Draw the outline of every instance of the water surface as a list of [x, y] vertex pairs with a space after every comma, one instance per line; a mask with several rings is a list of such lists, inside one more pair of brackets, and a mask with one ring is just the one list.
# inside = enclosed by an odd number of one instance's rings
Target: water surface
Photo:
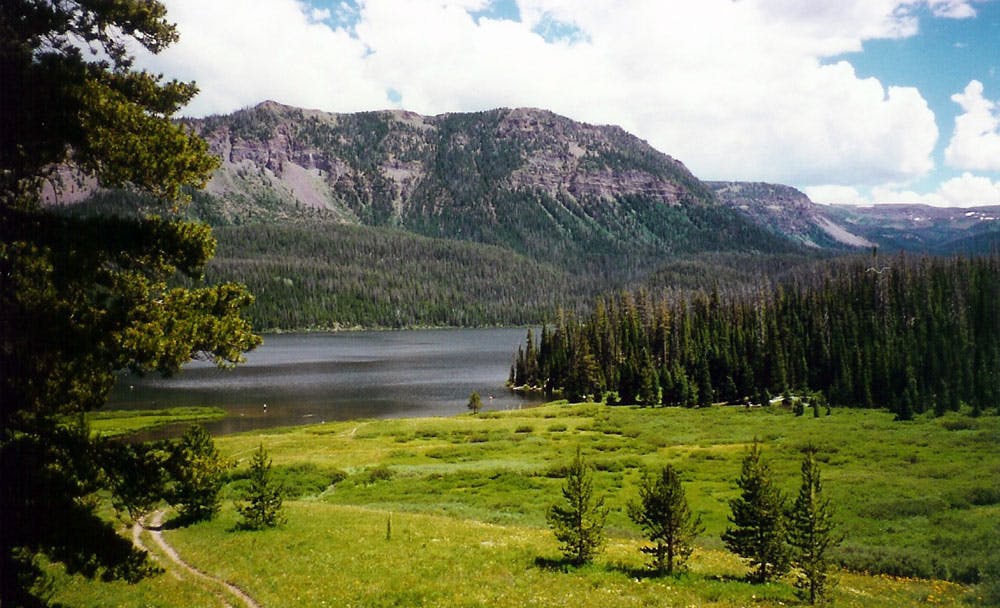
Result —
[[264, 344], [246, 355], [247, 361], [232, 370], [221, 370], [206, 362], [192, 362], [172, 378], [124, 376], [117, 384], [106, 409], [152, 409], [179, 406], [217, 406], [230, 414], [223, 420], [205, 425], [215, 435], [255, 429], [361, 418], [447, 416], [465, 412], [470, 392], [480, 392], [485, 410], [511, 409], [536, 404], [541, 398], [520, 396], [504, 388], [513, 354], [526, 333], [524, 329], [448, 329], [362, 332], [264, 335]]

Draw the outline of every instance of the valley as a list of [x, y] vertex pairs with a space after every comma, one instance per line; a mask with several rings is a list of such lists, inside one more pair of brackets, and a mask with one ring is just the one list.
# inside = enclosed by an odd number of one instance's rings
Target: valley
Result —
[[[746, 568], [719, 541], [746, 445], [758, 437], [780, 488], [791, 495], [803, 446], [816, 445], [826, 492], [834, 505], [838, 530], [846, 537], [834, 558], [848, 570], [837, 570], [834, 600], [837, 606], [988, 605], [996, 587], [968, 587], [996, 568], [994, 546], [1000, 497], [991, 481], [999, 474], [997, 417], [950, 413], [938, 419], [927, 414], [909, 423], [894, 422], [890, 412], [838, 409], [831, 416], [799, 417], [783, 407], [644, 408], [562, 403], [524, 410], [438, 418], [348, 421], [219, 437], [215, 440], [224, 456], [236, 464], [223, 491], [223, 509], [218, 519], [185, 527], [167, 527], [163, 535], [186, 561], [239, 587], [265, 606], [495, 605], [558, 604], [571, 597], [580, 605], [636, 606], [646, 603], [712, 606], [777, 606], [795, 603], [791, 576], [761, 587], [742, 580]], [[670, 462], [681, 471], [691, 507], [706, 522], [687, 572], [677, 577], [653, 577], [646, 571], [638, 530], [627, 519], [625, 505], [634, 497], [641, 470]], [[560, 565], [558, 548], [543, 519], [547, 506], [557, 500], [565, 466], [578, 446], [595, 471], [595, 485], [610, 507], [607, 544], [592, 565], [576, 568]], [[215, 605], [216, 600], [188, 577], [156, 576], [134, 585], [90, 581], [55, 570], [59, 601], [75, 606]], [[261, 444], [274, 456], [273, 476], [285, 486], [288, 524], [257, 532], [236, 530], [233, 503], [249, 453]]]

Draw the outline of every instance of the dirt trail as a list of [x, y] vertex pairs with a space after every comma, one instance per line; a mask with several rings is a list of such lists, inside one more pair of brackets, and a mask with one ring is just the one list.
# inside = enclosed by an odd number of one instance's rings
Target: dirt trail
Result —
[[143, 529], [148, 530], [161, 551], [182, 571], [195, 577], [207, 588], [213, 590], [227, 608], [233, 608], [231, 600], [235, 599], [239, 600], [237, 606], [242, 605], [248, 608], [262, 608], [258, 602], [237, 586], [222, 579], [204, 572], [182, 559], [173, 547], [167, 543], [162, 534], [162, 521], [165, 514], [163, 510], [159, 510], [150, 515], [148, 524], [138, 521], [132, 527], [132, 539], [135, 546], [153, 555], [143, 542], [141, 536]]

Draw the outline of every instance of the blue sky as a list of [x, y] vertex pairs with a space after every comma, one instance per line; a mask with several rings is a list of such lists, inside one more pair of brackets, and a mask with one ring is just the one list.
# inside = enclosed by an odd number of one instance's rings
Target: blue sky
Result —
[[619, 125], [686, 163], [699, 178], [780, 182], [799, 187], [819, 202], [922, 202], [940, 205], [1000, 204], [1000, 0], [254, 0], [165, 0], [169, 17], [178, 23], [181, 41], [157, 57], [142, 57], [143, 65], [172, 77], [196, 80], [203, 93], [184, 111], [192, 116], [230, 112], [268, 99], [337, 113], [398, 107], [424, 114], [523, 106], [540, 107], [586, 122]]
[[[859, 75], [876, 77], [886, 84], [916, 87], [927, 101], [935, 115], [938, 128], [942, 134], [950, 133], [962, 108], [950, 98], [956, 93], [963, 90], [970, 81], [977, 80], [984, 85], [984, 92], [989, 99], [1000, 100], [1000, 1], [974, 5], [978, 16], [967, 19], [935, 19], [927, 8], [921, 11], [920, 32], [915, 36], [894, 40], [876, 40], [865, 42], [863, 51], [842, 56], [853, 65]], [[930, 189], [939, 180], [958, 177], [962, 172], [944, 164], [944, 150], [948, 142], [947, 137], [941, 137], [935, 149], [935, 159], [940, 169], [917, 183], [917, 188]]]

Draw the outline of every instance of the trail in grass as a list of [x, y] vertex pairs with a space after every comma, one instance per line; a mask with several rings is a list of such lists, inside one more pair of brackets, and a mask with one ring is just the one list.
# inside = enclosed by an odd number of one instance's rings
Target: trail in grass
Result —
[[138, 520], [132, 527], [132, 539], [134, 544], [143, 551], [150, 552], [141, 539], [142, 529], [149, 531], [153, 539], [166, 556], [179, 568], [212, 587], [225, 589], [226, 594], [219, 592], [220, 598], [227, 607], [232, 608], [229, 599], [235, 598], [247, 608], [262, 608], [260, 604], [243, 590], [229, 582], [200, 570], [181, 558], [175, 549], [167, 543], [162, 534], [162, 521], [165, 513], [162, 509], [155, 512], [150, 516], [148, 524]]

